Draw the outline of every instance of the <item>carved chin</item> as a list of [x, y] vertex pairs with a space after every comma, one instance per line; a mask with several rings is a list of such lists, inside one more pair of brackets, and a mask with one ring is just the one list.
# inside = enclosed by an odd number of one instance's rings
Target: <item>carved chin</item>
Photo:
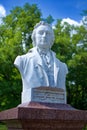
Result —
[[38, 47], [43, 48], [50, 48], [50, 45], [46, 43], [42, 44], [39, 44]]

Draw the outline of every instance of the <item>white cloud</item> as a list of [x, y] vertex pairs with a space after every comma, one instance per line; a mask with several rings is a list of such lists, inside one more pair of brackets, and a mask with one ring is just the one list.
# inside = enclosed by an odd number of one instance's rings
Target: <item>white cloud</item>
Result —
[[78, 26], [82, 25], [82, 22], [78, 22], [69, 18], [65, 18], [62, 20], [62, 24], [65, 22], [70, 23], [68, 24]]
[[5, 8], [1, 5], [0, 6], [0, 25], [2, 22], [2, 17], [5, 17], [6, 16], [6, 12]]
[[6, 12], [5, 8], [1, 5], [0, 6], [0, 17], [2, 17], [6, 16]]

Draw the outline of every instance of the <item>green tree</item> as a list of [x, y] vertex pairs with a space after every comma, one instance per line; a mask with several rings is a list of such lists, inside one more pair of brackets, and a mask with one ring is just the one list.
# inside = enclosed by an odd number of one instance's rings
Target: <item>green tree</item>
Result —
[[24, 7], [16, 7], [12, 10], [10, 11], [12, 12], [3, 19], [3, 24], [0, 25], [0, 108], [1, 110], [4, 109], [10, 108], [16, 106], [20, 103], [21, 85], [22, 87], [20, 75], [16, 68], [14, 67], [13, 63], [16, 56], [24, 53], [32, 46], [31, 43], [31, 38], [30, 36], [32, 31], [35, 24], [40, 21], [41, 13], [37, 6], [35, 4], [31, 5], [30, 6], [28, 3], [23, 6]]
[[71, 59], [73, 50], [74, 47], [72, 46], [71, 33], [73, 26], [72, 26], [65, 22], [63, 25], [61, 22], [63, 20], [58, 20], [54, 30], [55, 36], [55, 41], [52, 49], [56, 52], [58, 58], [64, 62], [67, 62], [67, 60]]
[[69, 71], [69, 72], [67, 76], [67, 93], [68, 103], [75, 107], [75, 108], [82, 109], [87, 109], [87, 75], [87, 39], [86, 34], [87, 36], [87, 30], [83, 23], [83, 25], [78, 27], [73, 25], [72, 26], [65, 22], [63, 25], [61, 22], [61, 20], [58, 20], [54, 30], [55, 34], [55, 43], [53, 47], [53, 49], [56, 53], [58, 58], [62, 60], [62, 61], [67, 63]]
[[72, 59], [68, 61], [69, 68], [70, 68], [69, 70], [69, 74], [68, 79], [70, 80], [68, 88], [70, 91], [68, 97], [69, 95], [68, 100], [69, 98], [69, 104], [71, 101], [71, 104], [77, 108], [82, 109], [87, 109], [87, 39], [86, 34], [87, 36], [87, 30], [84, 25], [83, 23], [83, 25], [77, 28], [76, 27], [76, 32], [77, 32], [74, 36], [73, 34], [72, 41], [75, 45], [75, 50], [72, 56]]
[[50, 24], [52, 24], [54, 21], [53, 17], [50, 15], [46, 18], [42, 18], [42, 21], [44, 21]]

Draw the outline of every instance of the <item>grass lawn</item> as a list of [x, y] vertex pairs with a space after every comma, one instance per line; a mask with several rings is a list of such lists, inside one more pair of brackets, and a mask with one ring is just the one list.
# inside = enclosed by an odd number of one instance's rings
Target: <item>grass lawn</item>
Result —
[[4, 125], [0, 125], [0, 130], [7, 130], [6, 126]]

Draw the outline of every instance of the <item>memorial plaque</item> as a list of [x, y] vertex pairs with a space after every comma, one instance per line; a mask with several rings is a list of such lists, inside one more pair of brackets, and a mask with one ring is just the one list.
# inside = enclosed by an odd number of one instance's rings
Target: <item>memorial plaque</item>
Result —
[[[29, 89], [29, 90], [27, 94], [28, 94], [30, 95], [28, 97], [30, 98], [26, 100], [31, 101], [38, 102], [53, 103], [64, 103], [62, 104], [66, 103], [66, 94], [64, 90], [60, 88], [45, 87], [37, 87], [39, 88], [35, 88]], [[25, 96], [25, 99], [27, 95], [26, 96], [23, 92], [23, 96], [22, 94], [23, 98]], [[21, 101], [24, 103], [25, 103], [25, 101]], [[31, 92], [31, 96], [30, 94]]]

